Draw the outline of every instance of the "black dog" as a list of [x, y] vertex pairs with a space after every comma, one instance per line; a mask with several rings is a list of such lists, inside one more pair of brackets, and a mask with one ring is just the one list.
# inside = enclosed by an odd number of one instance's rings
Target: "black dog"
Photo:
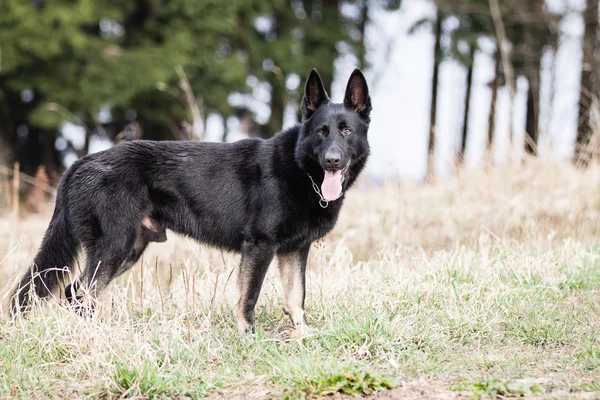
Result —
[[54, 214], [32, 267], [25, 275], [13, 295], [11, 310], [13, 314], [27, 311], [33, 291], [39, 297], [47, 297], [62, 279], [57, 269], [69, 268], [81, 246], [87, 254], [87, 265], [79, 280], [65, 289], [67, 298], [78, 305], [81, 297], [80, 281], [94, 298], [116, 277], [131, 268], [140, 257], [149, 242], [166, 240], [165, 229], [171, 230], [225, 250], [242, 253], [238, 278], [239, 298], [233, 309], [241, 330], [253, 329], [253, 313], [269, 263], [277, 256], [285, 293], [284, 310], [296, 326], [306, 324], [304, 310], [306, 261], [311, 243], [329, 233], [337, 221], [347, 187], [351, 186], [365, 165], [369, 152], [367, 133], [370, 120], [371, 103], [366, 80], [357, 68], [349, 78], [343, 104], [331, 104], [316, 69], [312, 70], [307, 80], [302, 105], [302, 123], [267, 140], [250, 139], [228, 144], [218, 143], [132, 141], [80, 159], [65, 173], [59, 186]]

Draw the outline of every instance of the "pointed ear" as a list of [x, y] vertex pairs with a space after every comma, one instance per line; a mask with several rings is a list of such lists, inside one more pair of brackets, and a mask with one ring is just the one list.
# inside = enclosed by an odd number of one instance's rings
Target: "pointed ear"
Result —
[[306, 120], [311, 117], [316, 110], [321, 106], [329, 102], [329, 98], [324, 88], [321, 78], [316, 69], [312, 69], [306, 82], [304, 95], [302, 101], [302, 121]]
[[350, 76], [347, 86], [344, 99], [344, 106], [358, 112], [363, 118], [368, 119], [372, 109], [370, 96], [366, 80], [360, 69], [356, 68]]

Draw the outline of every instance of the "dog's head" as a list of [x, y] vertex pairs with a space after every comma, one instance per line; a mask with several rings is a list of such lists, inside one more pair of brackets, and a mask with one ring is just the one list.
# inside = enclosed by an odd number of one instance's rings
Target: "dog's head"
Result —
[[302, 102], [302, 122], [296, 150], [296, 158], [301, 167], [319, 181], [323, 197], [329, 201], [336, 200], [354, 180], [363, 168], [369, 153], [367, 134], [370, 120], [371, 104], [368, 88], [365, 78], [359, 69], [355, 69], [348, 80], [343, 104], [331, 103], [318, 73], [314, 68], [308, 77]]

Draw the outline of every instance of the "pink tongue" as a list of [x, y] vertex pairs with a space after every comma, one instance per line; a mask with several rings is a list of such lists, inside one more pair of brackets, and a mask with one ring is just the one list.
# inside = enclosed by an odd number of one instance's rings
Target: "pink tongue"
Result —
[[341, 196], [342, 190], [342, 170], [336, 171], [325, 171], [325, 174], [323, 182], [321, 186], [322, 195], [327, 201], [331, 201], [335, 200]]

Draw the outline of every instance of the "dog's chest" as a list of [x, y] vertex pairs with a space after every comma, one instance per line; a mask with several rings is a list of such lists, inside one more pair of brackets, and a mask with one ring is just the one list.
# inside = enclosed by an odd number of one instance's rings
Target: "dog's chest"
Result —
[[280, 226], [279, 232], [277, 240], [281, 249], [288, 249], [293, 250], [308, 245], [314, 241], [322, 238], [330, 232], [334, 227], [337, 220], [338, 212], [313, 212], [311, 213], [303, 213], [303, 215], [292, 218], [286, 219]]

